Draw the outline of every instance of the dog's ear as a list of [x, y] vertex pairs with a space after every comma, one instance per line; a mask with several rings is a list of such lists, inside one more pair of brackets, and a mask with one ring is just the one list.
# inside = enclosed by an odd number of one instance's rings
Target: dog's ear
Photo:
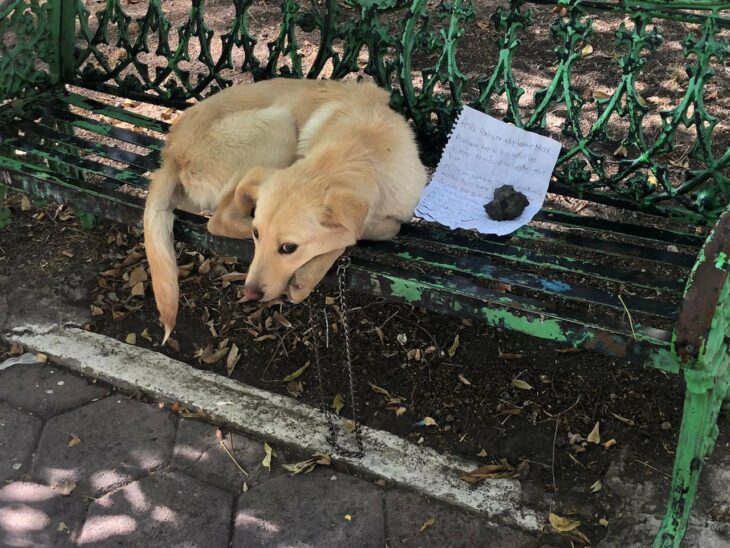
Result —
[[344, 229], [350, 232], [356, 240], [360, 239], [369, 210], [369, 203], [367, 197], [353, 189], [333, 188], [327, 192], [324, 199], [324, 204], [320, 216], [320, 221], [323, 226], [333, 229]]
[[258, 197], [258, 192], [261, 184], [273, 173], [274, 169], [258, 166], [249, 170], [237, 185], [234, 195], [234, 202], [239, 209], [249, 215], [254, 208]]

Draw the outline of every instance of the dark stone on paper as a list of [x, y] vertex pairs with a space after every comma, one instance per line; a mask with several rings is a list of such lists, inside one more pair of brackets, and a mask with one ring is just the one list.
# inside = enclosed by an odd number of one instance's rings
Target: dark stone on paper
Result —
[[495, 190], [494, 199], [483, 207], [490, 218], [499, 221], [512, 220], [520, 216], [529, 203], [527, 197], [522, 193], [516, 190], [510, 185], [503, 185]]

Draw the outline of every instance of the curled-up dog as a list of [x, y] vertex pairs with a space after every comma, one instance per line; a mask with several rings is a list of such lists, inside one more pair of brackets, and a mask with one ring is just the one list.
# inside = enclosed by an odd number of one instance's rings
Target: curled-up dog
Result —
[[419, 159], [413, 131], [403, 117], [390, 110], [388, 93], [371, 83], [319, 81], [277, 80], [229, 88], [187, 110], [173, 127], [163, 152], [163, 165], [154, 175], [145, 212], [145, 243], [150, 264], [154, 292], [167, 337], [174, 327], [179, 297], [176, 261], [172, 236], [173, 209], [216, 209], [207, 226], [212, 234], [238, 238], [254, 238], [256, 251], [243, 289], [247, 299], [266, 301], [285, 295], [295, 304], [305, 299], [344, 250], [361, 239], [381, 240], [395, 237], [402, 223], [410, 220], [426, 181], [426, 172]]

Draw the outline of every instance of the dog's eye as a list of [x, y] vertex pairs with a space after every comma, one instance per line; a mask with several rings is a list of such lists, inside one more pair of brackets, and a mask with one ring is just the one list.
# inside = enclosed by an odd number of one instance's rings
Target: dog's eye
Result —
[[297, 250], [298, 246], [297, 244], [289, 243], [285, 243], [280, 246], [279, 251], [280, 254], [291, 254], [295, 252]]
[[259, 237], [259, 233], [257, 229], [257, 228], [254, 227], [252, 230], [252, 234], [254, 239], [258, 239]]

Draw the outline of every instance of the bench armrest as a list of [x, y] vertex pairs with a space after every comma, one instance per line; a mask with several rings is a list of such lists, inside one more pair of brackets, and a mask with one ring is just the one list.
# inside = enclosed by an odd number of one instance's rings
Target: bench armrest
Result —
[[673, 339], [673, 351], [685, 366], [693, 368], [707, 339], [713, 318], [720, 303], [719, 299], [724, 285], [730, 275], [730, 208], [721, 215], [706, 240], [688, 279], [683, 300], [680, 309]]

